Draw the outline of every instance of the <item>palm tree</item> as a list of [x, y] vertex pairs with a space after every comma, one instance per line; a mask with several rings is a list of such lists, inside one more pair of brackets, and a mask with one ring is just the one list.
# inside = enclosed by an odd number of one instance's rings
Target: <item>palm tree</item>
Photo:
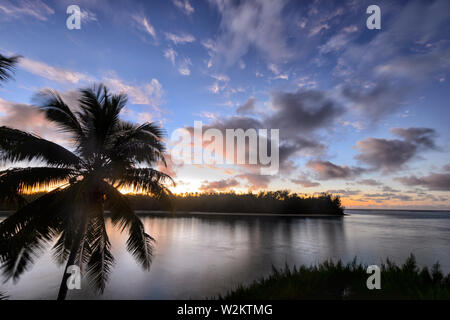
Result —
[[5, 81], [12, 76], [12, 72], [15, 66], [20, 58], [20, 56], [13, 56], [8, 58], [0, 54], [0, 81]]
[[[99, 293], [103, 293], [114, 259], [110, 250], [111, 245], [105, 227], [105, 208], [109, 210], [112, 223], [119, 227], [121, 231], [128, 230], [127, 248], [144, 269], [150, 269], [153, 238], [145, 233], [143, 225], [132, 209], [126, 197], [117, 190], [122, 187], [168, 200], [170, 193], [164, 182], [173, 182], [170, 176], [151, 168], [159, 161], [165, 164], [164, 153], [163, 130], [152, 122], [137, 125], [119, 120], [119, 114], [127, 102], [126, 94], [112, 95], [105, 86], [100, 85], [91, 89], [79, 89], [80, 97], [76, 105], [69, 107], [56, 91], [49, 90], [39, 93], [39, 107], [50, 121], [56, 124], [62, 132], [68, 134], [74, 147], [73, 152], [57, 144], [32, 134], [6, 127], [0, 127], [0, 162], [37, 161], [44, 162], [45, 166], [8, 169], [0, 172], [0, 201], [10, 200], [20, 206], [19, 210], [0, 224], [0, 262], [5, 276], [16, 280], [31, 265], [47, 243], [57, 238], [52, 250], [56, 259], [61, 264], [67, 261], [57, 299], [65, 299], [67, 292], [68, 266], [78, 265], [82, 271], [86, 266], [88, 277]], [[56, 188], [28, 204], [22, 193], [46, 188]]]

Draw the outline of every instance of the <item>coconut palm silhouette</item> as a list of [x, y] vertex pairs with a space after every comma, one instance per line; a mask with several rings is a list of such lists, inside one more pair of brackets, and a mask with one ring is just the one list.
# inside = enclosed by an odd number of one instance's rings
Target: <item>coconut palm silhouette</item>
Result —
[[[83, 270], [99, 293], [103, 293], [114, 260], [105, 225], [105, 210], [109, 210], [112, 224], [128, 232], [127, 248], [144, 269], [150, 269], [153, 238], [147, 234], [141, 221], [134, 212], [125, 196], [119, 192], [120, 188], [154, 195], [160, 199], [168, 199], [170, 193], [165, 184], [173, 181], [170, 176], [152, 168], [159, 161], [165, 164], [164, 155], [163, 130], [154, 123], [134, 124], [122, 121], [118, 116], [128, 99], [124, 94], [112, 95], [103, 84], [79, 91], [78, 101], [69, 107], [58, 92], [51, 90], [41, 92], [38, 96], [38, 108], [73, 142], [73, 151], [35, 135], [7, 127], [0, 127], [0, 161], [12, 163], [27, 161], [46, 165], [40, 166], [10, 168], [0, 172], [0, 201], [11, 201], [20, 207], [16, 212], [0, 224], [0, 261], [6, 279], [16, 279], [33, 264], [34, 260], [50, 242], [54, 241], [53, 254], [58, 262], [66, 264], [57, 299], [65, 299], [68, 289], [66, 283], [70, 275], [67, 271], [68, 266], [77, 265]], [[28, 204], [22, 193], [46, 188], [54, 189]]]

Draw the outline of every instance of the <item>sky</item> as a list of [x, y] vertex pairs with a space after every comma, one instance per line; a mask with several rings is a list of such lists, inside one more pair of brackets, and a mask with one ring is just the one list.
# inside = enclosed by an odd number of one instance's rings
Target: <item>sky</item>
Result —
[[[102, 82], [113, 91], [126, 93], [130, 101], [120, 116], [125, 120], [139, 123], [150, 121], [159, 123], [166, 131], [169, 151], [176, 143], [170, 136], [179, 128], [192, 129], [195, 121], [201, 121], [205, 128], [215, 128], [223, 132], [227, 129], [279, 129], [279, 171], [273, 175], [261, 175], [259, 165], [240, 164], [226, 165], [177, 163], [168, 156], [168, 167], [163, 169], [175, 178], [174, 192], [231, 191], [239, 192], [286, 189], [307, 194], [330, 192], [341, 196], [347, 208], [450, 209], [450, 128], [449, 124], [450, 58], [450, 2], [446, 0], [374, 1], [345, 1], [181, 0], [121, 1], [93, 0], [86, 1], [0, 0], [0, 53], [4, 55], [20, 54], [22, 58], [12, 79], [0, 86], [0, 124], [28, 131], [63, 144], [68, 142], [33, 106], [35, 94], [46, 88], [58, 89], [69, 104], [76, 103], [76, 90]], [[75, 4], [81, 9], [81, 29], [69, 30], [66, 25], [68, 6]], [[381, 8], [381, 29], [368, 29], [366, 8], [374, 3]]]

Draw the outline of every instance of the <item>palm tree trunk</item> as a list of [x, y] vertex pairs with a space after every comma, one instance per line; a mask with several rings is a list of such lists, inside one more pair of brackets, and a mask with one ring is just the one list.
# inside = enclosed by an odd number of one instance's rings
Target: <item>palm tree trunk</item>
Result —
[[81, 242], [84, 241], [84, 237], [86, 230], [86, 218], [84, 218], [80, 225], [82, 227], [78, 231], [78, 233], [72, 245], [71, 251], [66, 265], [64, 271], [63, 277], [61, 282], [57, 299], [58, 301], [65, 300], [68, 290], [67, 285], [67, 281], [71, 275], [67, 271], [68, 267], [75, 264], [76, 257], [81, 245]]
[[[70, 275], [67, 271], [68, 267], [74, 264], [76, 259], [77, 253], [80, 247], [81, 242], [80, 240], [82, 239], [77, 239], [73, 244], [67, 263], [65, 267], [63, 277], [60, 286], [58, 295], [57, 300], [62, 301], [60, 300], [65, 300], [67, 293], [68, 290], [67, 285], [67, 280], [69, 279]], [[78, 237], [76, 238], [80, 238], [82, 237]]]

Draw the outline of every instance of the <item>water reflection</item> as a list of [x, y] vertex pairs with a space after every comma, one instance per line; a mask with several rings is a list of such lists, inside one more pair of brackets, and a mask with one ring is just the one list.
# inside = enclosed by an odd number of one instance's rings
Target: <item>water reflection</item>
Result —
[[[216, 217], [212, 218], [202, 217], [173, 218], [148, 216], [142, 218], [146, 229], [157, 240], [151, 272], [143, 272], [125, 249], [126, 234], [122, 234], [107, 223], [116, 263], [110, 281], [103, 296], [96, 296], [84, 281], [81, 291], [70, 291], [68, 297], [73, 299], [159, 299], [204, 298], [223, 293], [241, 283], [247, 283], [269, 273], [273, 265], [279, 267], [286, 265], [313, 264], [330, 258], [350, 261], [355, 256], [367, 263], [378, 263], [387, 257], [402, 262], [410, 252], [416, 254], [419, 264], [430, 265], [439, 259], [445, 272], [450, 272], [450, 260], [448, 253], [450, 242], [450, 213], [442, 213], [429, 215], [422, 213], [406, 213], [366, 212], [360, 211], [343, 218], [322, 218]], [[46, 252], [29, 272], [25, 273], [17, 284], [9, 283], [2, 286], [12, 299], [55, 299], [63, 269], [53, 263], [50, 253]]]

